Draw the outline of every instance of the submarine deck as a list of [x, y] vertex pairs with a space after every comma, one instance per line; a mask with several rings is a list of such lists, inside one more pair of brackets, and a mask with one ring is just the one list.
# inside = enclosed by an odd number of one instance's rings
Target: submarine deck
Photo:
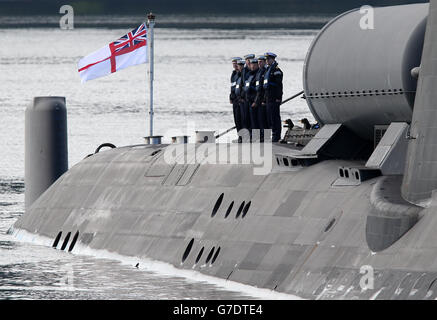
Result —
[[[266, 175], [253, 175], [254, 166], [249, 164], [167, 164], [164, 160], [165, 145], [155, 146], [130, 146], [100, 152], [83, 160], [68, 171], [43, 194], [16, 223], [14, 232], [18, 235], [21, 229], [54, 239], [59, 235], [56, 247], [67, 249], [73, 235], [79, 231], [77, 242], [95, 249], [103, 249], [129, 256], [146, 257], [170, 263], [179, 268], [194, 269], [206, 274], [313, 299], [391, 299], [420, 299], [437, 297], [437, 218], [431, 212], [436, 203], [421, 212], [418, 222], [389, 247], [375, 253], [369, 249], [366, 233], [368, 218], [376, 209], [371, 197], [377, 183], [391, 177], [378, 177], [357, 183], [339, 182], [338, 167], [361, 167], [363, 163], [355, 161], [326, 160], [308, 167], [290, 166], [274, 161], [274, 154], [287, 153], [296, 148], [286, 145], [273, 145], [272, 171]], [[374, 289], [360, 288], [362, 266], [371, 266], [375, 272]], [[232, 144], [227, 146], [232, 153], [238, 152], [238, 144]], [[400, 226], [391, 224], [381, 226], [395, 229]], [[383, 234], [390, 234], [391, 230], [378, 230]]]

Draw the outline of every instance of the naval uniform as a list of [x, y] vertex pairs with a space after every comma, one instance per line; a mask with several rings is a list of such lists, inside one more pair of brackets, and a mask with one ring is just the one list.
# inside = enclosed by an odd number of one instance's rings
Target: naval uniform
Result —
[[247, 124], [247, 113], [245, 110], [246, 105], [244, 99], [244, 97], [243, 92], [244, 94], [243, 86], [244, 88], [243, 76], [241, 72], [238, 72], [238, 77], [236, 81], [235, 91], [236, 101], [236, 108], [238, 107], [240, 119], [240, 127], [238, 131], [239, 133], [241, 129], [248, 129]]
[[242, 69], [240, 83], [241, 92], [241, 96], [240, 109], [242, 128], [250, 130], [251, 128], [251, 124], [249, 110], [249, 106], [244, 89], [244, 88], [246, 81], [250, 74], [250, 69], [246, 66]]
[[233, 70], [230, 80], [231, 84], [230, 101], [231, 102], [233, 106], [233, 110], [234, 120], [237, 132], [241, 131], [241, 118], [240, 103], [240, 99], [236, 94], [235, 89], [237, 84], [237, 80], [241, 77], [241, 73], [237, 70]]
[[263, 87], [264, 75], [267, 69], [267, 68], [263, 67], [258, 69], [255, 80], [256, 80], [255, 84], [256, 90], [255, 104], [257, 108], [258, 114], [258, 120], [259, 128], [261, 131], [261, 136], [263, 136], [263, 131], [264, 129], [268, 129], [267, 124], [267, 119], [266, 108], [264, 100], [264, 89]]
[[246, 64], [243, 68], [242, 73], [241, 71], [244, 81], [247, 79], [248, 75], [250, 72], [250, 70]]
[[278, 67], [278, 63], [274, 62], [267, 70], [264, 77], [263, 87], [265, 91], [265, 96], [267, 115], [267, 119], [268, 127], [272, 129], [272, 142], [278, 142], [281, 137], [281, 128], [280, 105], [282, 100], [283, 88], [282, 79], [283, 81], [283, 74], [282, 70]]
[[248, 75], [246, 74], [250, 73], [250, 70], [247, 64], [247, 60], [255, 58], [255, 55], [253, 54], [248, 54], [244, 56], [244, 61], [246, 61], [246, 63], [243, 68], [242, 73], [244, 81], [246, 81]]
[[252, 104], [255, 102], [256, 94], [256, 79], [257, 71], [250, 71], [245, 82], [244, 90], [245, 100], [247, 102], [249, 111], [250, 128], [253, 129], [259, 129], [258, 114], [258, 110], [256, 106], [252, 108]]

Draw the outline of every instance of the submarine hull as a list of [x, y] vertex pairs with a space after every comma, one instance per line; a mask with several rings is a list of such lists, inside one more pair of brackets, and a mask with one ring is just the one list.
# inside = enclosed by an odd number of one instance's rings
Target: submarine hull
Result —
[[[128, 256], [165, 261], [179, 268], [201, 271], [205, 274], [312, 299], [437, 299], [437, 232], [435, 177], [435, 126], [434, 89], [437, 77], [435, 56], [437, 40], [437, 0], [431, 0], [428, 17], [426, 4], [375, 9], [375, 22], [381, 21], [379, 34], [369, 31], [358, 30], [358, 11], [345, 13], [326, 26], [316, 38], [305, 61], [304, 82], [306, 98], [310, 108], [321, 127], [302, 149], [298, 144], [224, 144], [204, 143], [192, 145], [142, 145], [117, 148], [89, 156], [65, 173], [36, 200], [16, 223], [13, 231], [18, 238], [25, 231], [51, 238], [53, 248], [75, 252], [75, 244]], [[262, 159], [273, 166], [261, 171], [258, 161], [247, 161], [244, 156], [257, 145], [265, 146]], [[408, 70], [416, 67], [421, 56], [417, 85]], [[336, 42], [349, 39], [340, 54]], [[402, 17], [411, 17], [407, 24]]]
[[[254, 175], [252, 164], [193, 163], [189, 164], [165, 164], [164, 153], [168, 145], [143, 145], [118, 148], [98, 153], [78, 163], [57, 180], [27, 211], [14, 225], [14, 234], [19, 237], [21, 230], [51, 238], [56, 249], [72, 250], [73, 235], [77, 234], [77, 242], [94, 249], [103, 249], [123, 255], [160, 260], [184, 269], [193, 269], [209, 275], [312, 299], [433, 299], [437, 297], [437, 235], [434, 231], [437, 226], [434, 204], [421, 212], [418, 222], [389, 247], [374, 253], [369, 247], [369, 215], [376, 210], [374, 195], [386, 178], [391, 180], [391, 191], [382, 198], [392, 198], [395, 204], [400, 191], [401, 177], [376, 177], [363, 181], [354, 181], [338, 177], [339, 168], [363, 166], [360, 161], [326, 160], [308, 167], [285, 165], [274, 157], [272, 172], [266, 175]], [[362, 287], [363, 267], [370, 266], [375, 274], [373, 288]], [[375, 234], [389, 235], [396, 232], [397, 224], [370, 224], [370, 228], [379, 226], [394, 230], [374, 230]], [[273, 144], [273, 154], [290, 153], [290, 148]], [[227, 146], [232, 154], [238, 152], [239, 144], [232, 144]]]

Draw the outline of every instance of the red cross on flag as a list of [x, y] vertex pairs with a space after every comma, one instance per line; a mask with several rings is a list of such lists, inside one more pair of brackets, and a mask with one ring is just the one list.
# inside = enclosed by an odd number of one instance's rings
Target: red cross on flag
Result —
[[147, 29], [144, 23], [137, 28], [133, 30], [119, 39], [81, 59], [78, 64], [78, 69], [82, 83], [112, 73], [130, 66], [148, 62], [147, 51]]

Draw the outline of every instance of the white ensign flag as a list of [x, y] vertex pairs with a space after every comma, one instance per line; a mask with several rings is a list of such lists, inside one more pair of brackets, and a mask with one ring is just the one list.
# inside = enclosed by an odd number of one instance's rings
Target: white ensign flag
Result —
[[82, 83], [96, 78], [101, 77], [125, 68], [129, 66], [140, 64], [148, 62], [147, 47], [147, 29], [143, 22], [138, 28], [133, 30], [119, 39], [81, 59], [78, 64], [78, 69]]

